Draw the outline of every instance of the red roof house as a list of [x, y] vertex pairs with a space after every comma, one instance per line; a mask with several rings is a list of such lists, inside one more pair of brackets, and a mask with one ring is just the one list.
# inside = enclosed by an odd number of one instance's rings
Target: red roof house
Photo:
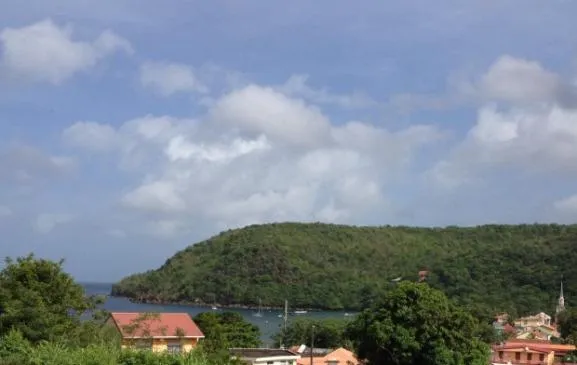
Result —
[[194, 348], [204, 336], [201, 330], [187, 313], [125, 313], [113, 312], [109, 318], [108, 323], [116, 327], [122, 338], [122, 347], [133, 347], [151, 349], [155, 351], [187, 352]]
[[513, 365], [522, 364], [551, 364], [561, 362], [561, 359], [570, 352], [575, 351], [575, 346], [571, 345], [550, 343], [550, 341], [538, 340], [511, 339], [501, 344], [492, 346], [492, 364], [504, 364], [509, 363]]

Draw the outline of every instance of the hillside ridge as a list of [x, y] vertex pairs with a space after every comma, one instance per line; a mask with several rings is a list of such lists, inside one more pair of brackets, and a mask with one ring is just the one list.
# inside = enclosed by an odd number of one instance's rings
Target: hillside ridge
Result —
[[577, 276], [577, 225], [542, 224], [492, 225], [465, 227], [353, 226], [318, 223], [287, 222], [256, 225], [225, 231], [178, 252], [157, 269], [126, 277], [113, 286], [112, 294], [143, 302], [214, 304], [225, 306], [255, 306], [261, 298], [263, 306], [281, 307], [286, 297], [294, 308], [339, 309], [357, 310], [367, 306], [372, 300], [391, 288], [391, 280], [398, 277], [416, 281], [420, 270], [430, 271], [426, 281], [462, 304], [489, 311], [505, 310], [521, 314], [545, 310], [553, 310], [562, 275], [565, 279], [565, 293], [570, 303]]

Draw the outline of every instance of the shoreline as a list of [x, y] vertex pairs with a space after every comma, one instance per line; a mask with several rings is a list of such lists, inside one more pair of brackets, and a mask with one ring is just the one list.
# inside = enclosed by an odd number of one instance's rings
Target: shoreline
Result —
[[[119, 295], [108, 294], [111, 297], [128, 299], [132, 303], [140, 304], [169, 305], [190, 306], [204, 308], [211, 308], [215, 305], [217, 308], [228, 309], [258, 310], [258, 305], [234, 304], [223, 305], [218, 303], [210, 304], [198, 301], [166, 301], [155, 299], [140, 299]], [[295, 311], [318, 312], [332, 312], [336, 313], [341, 312], [347, 313], [347, 311], [354, 313], [361, 312], [357, 309], [323, 309], [315, 308], [295, 307], [288, 311], [289, 315], [294, 313]], [[266, 311], [280, 311], [284, 310], [284, 306], [260, 306], [261, 310]]]

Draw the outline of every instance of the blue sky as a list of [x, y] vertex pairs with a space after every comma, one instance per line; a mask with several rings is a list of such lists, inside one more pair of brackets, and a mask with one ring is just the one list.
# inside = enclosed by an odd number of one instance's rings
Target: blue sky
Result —
[[130, 273], [157, 267], [178, 250], [225, 229], [272, 221], [319, 221], [358, 224], [471, 225], [490, 223], [548, 222], [573, 223], [577, 217], [577, 71], [575, 42], [577, 1], [366, 1], [361, 5], [339, 0], [275, 2], [268, 1], [106, 0], [95, 2], [72, 0], [6, 0], [0, 15], [0, 230], [3, 234], [0, 255], [13, 256], [31, 252], [54, 259], [65, 257], [67, 269], [81, 280], [112, 281]]

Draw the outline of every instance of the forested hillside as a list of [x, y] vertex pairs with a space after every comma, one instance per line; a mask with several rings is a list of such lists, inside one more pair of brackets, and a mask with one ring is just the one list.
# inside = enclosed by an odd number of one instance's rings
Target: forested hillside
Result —
[[390, 281], [400, 276], [407, 280], [418, 280], [418, 271], [429, 270], [427, 281], [461, 303], [487, 310], [505, 310], [520, 314], [539, 310], [552, 311], [558, 294], [561, 277], [565, 276], [565, 297], [570, 306], [575, 293], [577, 278], [577, 225], [490, 225], [467, 228], [358, 227], [324, 224], [279, 223], [253, 226], [225, 232], [180, 251], [158, 269], [126, 278], [113, 287], [113, 295], [126, 296], [138, 301], [161, 302], [184, 302], [255, 305], [261, 297], [263, 306], [282, 306], [285, 298], [289, 299], [291, 307], [327, 309], [357, 309], [395, 284]]

